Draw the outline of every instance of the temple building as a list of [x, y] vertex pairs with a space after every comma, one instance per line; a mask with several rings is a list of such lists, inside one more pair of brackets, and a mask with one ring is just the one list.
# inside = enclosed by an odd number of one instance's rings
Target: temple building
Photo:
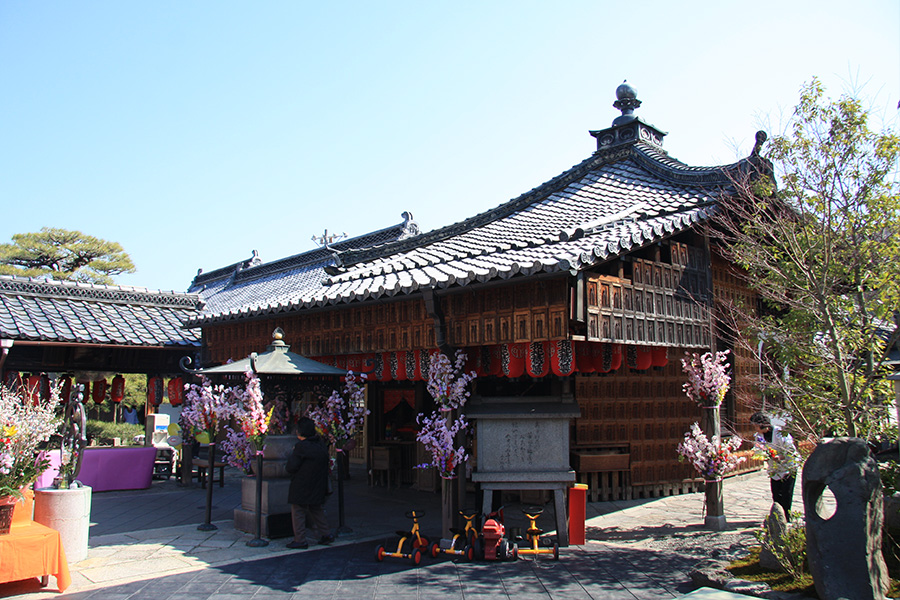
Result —
[[[188, 315], [186, 327], [202, 331], [202, 363], [208, 366], [242, 358], [265, 347], [278, 326], [295, 353], [368, 375], [369, 425], [357, 458], [387, 469], [403, 482], [432, 490], [435, 476], [412, 467], [423, 461], [422, 448], [415, 440], [416, 414], [432, 407], [424, 383], [432, 355], [463, 350], [477, 375], [474, 397], [508, 398], [510, 403], [557, 397], [578, 407], [569, 427], [568, 456], [579, 480], [590, 484], [590, 500], [642, 497], [693, 491], [699, 482], [691, 466], [678, 462], [675, 447], [701, 411], [684, 393], [680, 359], [688, 352], [729, 349], [735, 383], [722, 408], [723, 427], [745, 430], [754, 396], [752, 383], [759, 366], [717, 327], [717, 303], [754, 299], [703, 229], [723, 194], [733, 193], [735, 176], [769, 167], [758, 155], [763, 135], [749, 158], [716, 168], [688, 166], [669, 156], [662, 146], [665, 133], [634, 114], [641, 103], [630, 85], [618, 87], [614, 106], [622, 112], [608, 128], [590, 132], [598, 144], [592, 155], [549, 181], [493, 209], [439, 229], [422, 232], [408, 211], [398, 225], [272, 262], [261, 262], [258, 257], [197, 275], [188, 291], [204, 301], [198, 311]], [[371, 463], [386, 447], [392, 451], [388, 465]]]

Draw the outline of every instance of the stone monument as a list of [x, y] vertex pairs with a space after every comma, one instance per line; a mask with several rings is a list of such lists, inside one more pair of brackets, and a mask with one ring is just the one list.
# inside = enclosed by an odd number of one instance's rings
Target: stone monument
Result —
[[[818, 595], [823, 600], [850, 598], [857, 600], [882, 599], [889, 583], [888, 573], [881, 552], [883, 509], [882, 486], [876, 461], [872, 457], [865, 441], [857, 438], [837, 438], [828, 442], [820, 443], [805, 464], [802, 475], [802, 493], [806, 520], [808, 561]], [[827, 487], [836, 499], [836, 510], [832, 516], [825, 518], [823, 496]]]
[[477, 421], [477, 468], [471, 477], [484, 490], [483, 514], [490, 514], [494, 490], [549, 490], [553, 492], [559, 545], [568, 546], [567, 513], [565, 499], [567, 489], [575, 482], [575, 473], [569, 465], [569, 422], [580, 415], [579, 407], [571, 397], [481, 398], [474, 399], [467, 408], [465, 415]]

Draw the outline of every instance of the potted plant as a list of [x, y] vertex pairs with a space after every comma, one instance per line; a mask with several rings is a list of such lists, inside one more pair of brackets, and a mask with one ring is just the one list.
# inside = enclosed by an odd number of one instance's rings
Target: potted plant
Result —
[[51, 386], [49, 398], [42, 399], [38, 393], [31, 393], [21, 387], [14, 389], [0, 385], [0, 534], [8, 533], [15, 502], [31, 492], [28, 488], [49, 465], [49, 457], [40, 448], [58, 431], [60, 420], [56, 415], [54, 407], [58, 404], [59, 398], [55, 386]]

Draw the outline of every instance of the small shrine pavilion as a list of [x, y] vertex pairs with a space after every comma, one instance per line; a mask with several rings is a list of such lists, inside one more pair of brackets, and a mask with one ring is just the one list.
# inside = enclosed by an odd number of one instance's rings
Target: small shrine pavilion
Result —
[[393, 456], [387, 467], [403, 482], [434, 490], [435, 474], [412, 467], [426, 460], [416, 437], [415, 415], [433, 408], [424, 384], [432, 354], [463, 349], [477, 374], [472, 400], [499, 399], [509, 405], [559, 402], [574, 407], [563, 431], [563, 457], [578, 479], [590, 485], [590, 500], [642, 497], [694, 491], [700, 483], [690, 465], [679, 463], [675, 448], [700, 411], [684, 394], [680, 360], [685, 353], [729, 349], [735, 380], [722, 411], [725, 426], [745, 429], [754, 395], [751, 381], [759, 366], [717, 328], [717, 303], [754, 299], [703, 229], [722, 195], [733, 193], [736, 176], [771, 168], [758, 154], [763, 134], [751, 156], [728, 166], [692, 167], [673, 158], [663, 149], [664, 132], [633, 113], [641, 104], [634, 89], [624, 83], [616, 91], [615, 107], [622, 112], [609, 127], [591, 132], [597, 149], [577, 165], [512, 200], [460, 222], [422, 233], [408, 211], [400, 224], [266, 264], [257, 257], [196, 276], [188, 291], [204, 299], [201, 309], [187, 318], [187, 327], [202, 330], [204, 366], [242, 358], [264, 345], [275, 326], [300, 354], [337, 367], [368, 374], [369, 425], [357, 459], [369, 461], [387, 447]]

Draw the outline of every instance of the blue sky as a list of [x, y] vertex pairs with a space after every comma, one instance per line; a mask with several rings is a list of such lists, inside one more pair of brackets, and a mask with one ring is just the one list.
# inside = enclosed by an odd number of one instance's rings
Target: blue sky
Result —
[[0, 241], [47, 226], [75, 229], [123, 244], [139, 271], [116, 279], [120, 284], [184, 291], [199, 268], [209, 270], [247, 258], [255, 248], [265, 262], [314, 248], [311, 238], [327, 229], [354, 236], [401, 222], [401, 212], [410, 210], [425, 231], [488, 210], [548, 180], [591, 154], [596, 144], [587, 131], [607, 127], [619, 113], [612, 106], [615, 88], [626, 78], [639, 92], [641, 117], [669, 133], [664, 145], [673, 157], [693, 165], [723, 164], [750, 153], [757, 128], [777, 132], [797, 100], [800, 87], [817, 75], [830, 95], [858, 91], [890, 126], [895, 124], [900, 93], [900, 4], [896, 0], [756, 2], [425, 2], [177, 1], [131, 2], [2, 0], [0, 18]]

